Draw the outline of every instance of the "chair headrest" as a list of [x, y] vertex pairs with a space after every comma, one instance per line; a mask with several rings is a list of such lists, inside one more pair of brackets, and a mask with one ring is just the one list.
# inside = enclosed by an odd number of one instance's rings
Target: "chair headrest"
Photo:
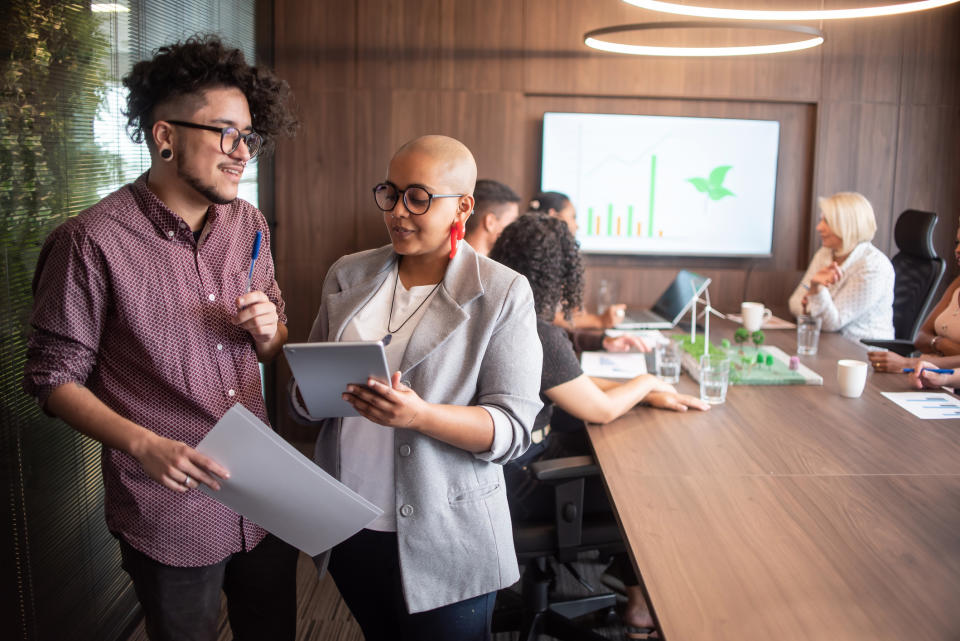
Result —
[[938, 219], [936, 213], [909, 209], [903, 212], [897, 220], [894, 232], [895, 242], [900, 252], [923, 258], [933, 259], [938, 257], [933, 245], [933, 231]]

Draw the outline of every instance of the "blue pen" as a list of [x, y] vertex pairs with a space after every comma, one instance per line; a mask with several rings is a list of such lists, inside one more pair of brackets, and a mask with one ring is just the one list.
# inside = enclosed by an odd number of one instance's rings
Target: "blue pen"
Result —
[[[953, 375], [955, 370], [951, 369], [930, 368], [923, 368], [923, 371], [941, 374]], [[914, 368], [904, 368], [902, 373], [911, 373], [915, 371]]]
[[246, 289], [247, 294], [251, 291], [253, 273], [255, 264], [260, 252], [262, 237], [262, 232], [258, 230], [256, 233], [252, 252], [250, 265], [247, 278]]

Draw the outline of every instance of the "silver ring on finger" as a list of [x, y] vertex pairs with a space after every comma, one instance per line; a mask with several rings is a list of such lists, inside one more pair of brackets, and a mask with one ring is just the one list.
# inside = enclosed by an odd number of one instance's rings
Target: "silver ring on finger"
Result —
[[183, 479], [182, 485], [189, 489], [190, 487], [191, 482], [191, 478], [187, 475], [184, 480]]

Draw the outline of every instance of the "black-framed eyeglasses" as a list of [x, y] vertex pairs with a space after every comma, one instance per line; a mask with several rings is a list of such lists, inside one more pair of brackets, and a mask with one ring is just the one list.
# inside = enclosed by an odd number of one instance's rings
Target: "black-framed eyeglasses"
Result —
[[405, 190], [401, 190], [391, 182], [386, 181], [378, 184], [373, 188], [373, 192], [377, 206], [383, 211], [392, 211], [402, 196], [405, 208], [413, 215], [426, 214], [434, 198], [462, 197], [466, 194], [431, 194], [425, 187], [418, 185], [410, 185]]
[[229, 126], [225, 127], [219, 127], [176, 120], [166, 120], [165, 122], [175, 125], [219, 133], [221, 137], [220, 144], [221, 151], [227, 155], [232, 154], [237, 148], [241, 140], [244, 142], [252, 159], [257, 156], [262, 147], [263, 139], [261, 135], [254, 131], [244, 134], [234, 127]]

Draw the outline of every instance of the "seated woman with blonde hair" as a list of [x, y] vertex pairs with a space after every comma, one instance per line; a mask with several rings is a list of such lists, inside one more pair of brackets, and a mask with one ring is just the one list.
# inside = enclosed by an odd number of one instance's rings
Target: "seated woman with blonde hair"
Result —
[[820, 220], [816, 228], [822, 240], [822, 247], [815, 253], [805, 274], [789, 301], [790, 310], [795, 316], [808, 315], [822, 319], [822, 331], [837, 332], [852, 340], [863, 338], [894, 339], [893, 314], [894, 272], [890, 260], [871, 243], [876, 231], [876, 219], [869, 201], [859, 193], [843, 192], [819, 200]]
[[[960, 275], [949, 286], [920, 329], [914, 341], [914, 347], [923, 353], [922, 359], [943, 366], [947, 366], [944, 357], [960, 356]], [[876, 371], [899, 372], [906, 367], [916, 367], [917, 359], [908, 358], [889, 351], [870, 352], [870, 359]], [[956, 242], [954, 250], [956, 263], [960, 267], [960, 229], [958, 229]]]

